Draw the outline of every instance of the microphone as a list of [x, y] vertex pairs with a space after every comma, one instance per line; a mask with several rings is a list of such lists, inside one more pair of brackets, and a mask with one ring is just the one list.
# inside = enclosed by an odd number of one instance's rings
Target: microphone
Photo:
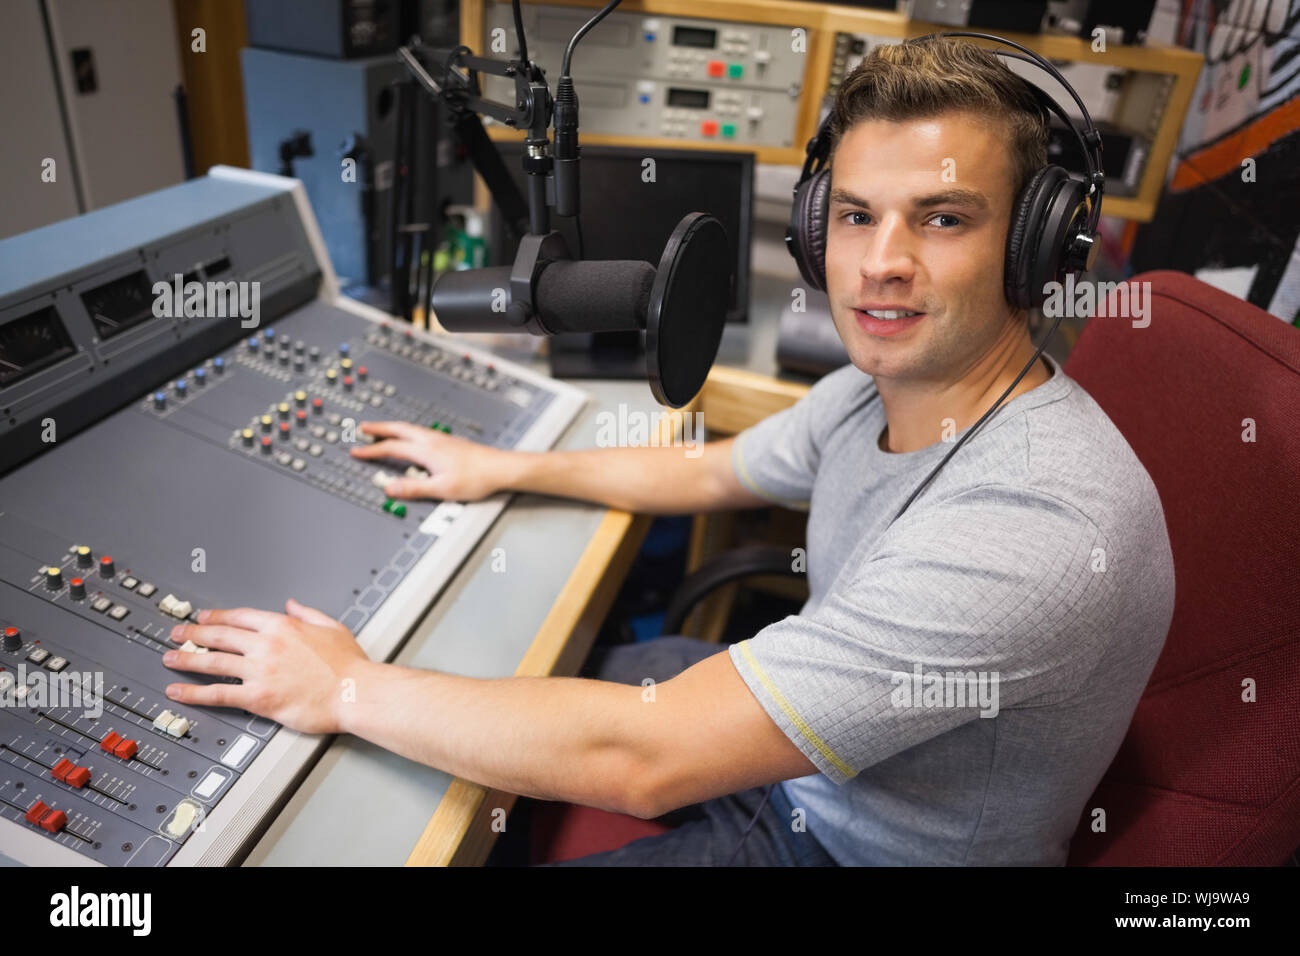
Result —
[[683, 217], [668, 240], [657, 267], [641, 260], [572, 260], [559, 233], [523, 237], [514, 265], [444, 273], [433, 286], [429, 305], [439, 324], [451, 332], [529, 332], [542, 335], [645, 330], [647, 377], [656, 401], [677, 409], [691, 400], [703, 386], [721, 340], [733, 279], [726, 228], [712, 215], [696, 212]]

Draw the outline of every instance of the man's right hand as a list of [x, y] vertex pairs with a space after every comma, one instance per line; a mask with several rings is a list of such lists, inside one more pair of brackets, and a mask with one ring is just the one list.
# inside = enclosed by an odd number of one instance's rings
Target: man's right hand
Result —
[[362, 422], [359, 427], [362, 432], [379, 437], [379, 441], [352, 447], [351, 455], [363, 459], [395, 459], [409, 462], [429, 472], [428, 477], [404, 477], [395, 479], [384, 487], [390, 498], [431, 498], [464, 502], [477, 501], [505, 487], [504, 459], [510, 454], [493, 447], [424, 427], [400, 421], [379, 422]]

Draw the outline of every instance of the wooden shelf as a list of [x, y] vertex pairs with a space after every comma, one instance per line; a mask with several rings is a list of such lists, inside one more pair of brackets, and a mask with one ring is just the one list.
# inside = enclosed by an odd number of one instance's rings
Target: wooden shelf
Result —
[[[643, 138], [583, 133], [583, 142], [595, 145], [635, 146], [650, 149], [733, 149], [753, 152], [761, 164], [802, 165], [805, 145], [815, 133], [827, 88], [836, 32], [849, 32], [904, 39], [957, 28], [913, 20], [895, 12], [783, 0], [625, 0], [616, 11], [801, 27], [808, 31], [808, 64], [800, 99], [793, 147], [772, 147], [730, 142], [691, 142], [666, 138]], [[1105, 196], [1102, 215], [1144, 222], [1151, 221], [1164, 185], [1165, 174], [1190, 102], [1204, 57], [1198, 53], [1174, 47], [1109, 45], [1104, 53], [1094, 51], [1089, 41], [1073, 36], [1001, 34], [1051, 60], [1095, 64], [1119, 69], [1171, 77], [1172, 82], [1136, 197]], [[463, 0], [461, 42], [476, 51], [482, 48], [484, 0]], [[549, 5], [599, 9], [604, 0], [522, 0], [527, 3], [545, 2]], [[495, 125], [488, 130], [492, 140], [515, 140], [523, 134]], [[970, 40], [985, 46], [997, 46], [986, 41]], [[480, 187], [477, 197], [484, 199], [487, 192]]]

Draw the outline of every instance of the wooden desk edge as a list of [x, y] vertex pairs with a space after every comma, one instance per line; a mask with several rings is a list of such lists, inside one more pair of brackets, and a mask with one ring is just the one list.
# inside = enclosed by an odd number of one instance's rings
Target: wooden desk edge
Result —
[[[606, 513], [517, 668], [514, 676], [544, 676], [577, 673], [650, 525], [651, 517], [612, 510]], [[490, 789], [455, 777], [405, 863], [409, 866], [482, 865], [495, 839], [494, 818], [504, 823], [517, 795]]]

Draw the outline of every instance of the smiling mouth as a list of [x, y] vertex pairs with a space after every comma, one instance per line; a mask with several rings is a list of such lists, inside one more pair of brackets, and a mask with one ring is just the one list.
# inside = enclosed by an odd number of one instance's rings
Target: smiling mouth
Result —
[[916, 316], [922, 314], [918, 312], [905, 310], [856, 310], [877, 319], [889, 321]]
[[855, 308], [854, 312], [858, 328], [869, 335], [877, 337], [886, 337], [903, 334], [916, 326], [927, 314], [903, 309], [874, 309], [868, 310]]

